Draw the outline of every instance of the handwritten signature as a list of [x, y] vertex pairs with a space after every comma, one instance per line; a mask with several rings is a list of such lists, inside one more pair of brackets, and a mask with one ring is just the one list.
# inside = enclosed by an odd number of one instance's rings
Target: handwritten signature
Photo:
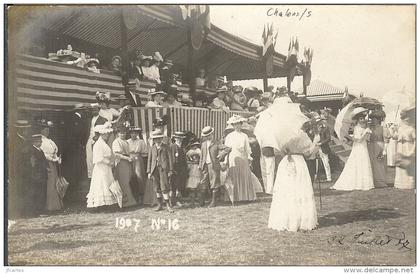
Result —
[[386, 247], [391, 247], [393, 246], [398, 247], [399, 250], [410, 251], [413, 249], [410, 246], [410, 241], [406, 237], [405, 233], [402, 231], [400, 236], [393, 236], [386, 234], [378, 234], [372, 231], [374, 229], [368, 229], [367, 231], [359, 232], [352, 235], [345, 235], [341, 234], [332, 236], [328, 240], [329, 245], [334, 245], [336, 244], [341, 245], [356, 244]]

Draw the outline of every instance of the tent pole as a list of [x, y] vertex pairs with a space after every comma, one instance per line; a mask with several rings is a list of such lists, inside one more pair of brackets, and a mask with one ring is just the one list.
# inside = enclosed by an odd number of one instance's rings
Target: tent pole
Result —
[[127, 36], [128, 38], [127, 32], [127, 28], [124, 22], [123, 14], [123, 10], [121, 9], [120, 21], [121, 33], [121, 39], [122, 59], [122, 84], [124, 85], [125, 89], [127, 89], [128, 79], [128, 62], [129, 64], [128, 55], [128, 41]]
[[306, 98], [307, 95], [307, 86], [305, 84], [305, 80], [303, 75], [302, 77], [303, 89], [303, 93]]
[[290, 76], [287, 76], [287, 90], [290, 94], [291, 90], [291, 80]]
[[189, 81], [190, 94], [192, 98], [193, 104], [194, 106], [196, 102], [196, 91], [194, 75], [194, 50], [192, 46], [191, 39], [191, 31], [190, 27], [187, 31], [187, 35], [188, 53], [188, 68], [187, 70], [189, 75], [190, 83]]
[[263, 90], [264, 92], [268, 92], [268, 79], [266, 75], [264, 75], [263, 82]]

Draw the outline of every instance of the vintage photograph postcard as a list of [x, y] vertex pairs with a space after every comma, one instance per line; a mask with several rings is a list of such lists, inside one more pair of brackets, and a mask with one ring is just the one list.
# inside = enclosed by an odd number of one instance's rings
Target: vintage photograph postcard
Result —
[[4, 4], [5, 62], [5, 176], [4, 181], [5, 267], [44, 266], [356, 266], [362, 272], [367, 272], [412, 273], [416, 263], [416, 4], [346, 5], [271, 5], [245, 4], [215, 5], [199, 3], [154, 5]]

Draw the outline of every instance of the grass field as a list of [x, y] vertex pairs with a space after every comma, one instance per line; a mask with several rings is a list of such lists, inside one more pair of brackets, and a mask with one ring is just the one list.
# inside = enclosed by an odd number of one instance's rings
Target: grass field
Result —
[[[157, 213], [151, 208], [135, 208], [125, 212], [87, 213], [84, 209], [72, 208], [61, 214], [22, 220], [18, 220], [11, 228], [8, 235], [9, 265], [16, 265], [415, 265], [415, 190], [398, 190], [391, 187], [366, 191], [345, 192], [329, 190], [330, 184], [322, 183], [322, 196], [323, 208], [319, 209], [319, 196], [318, 185], [314, 186], [318, 207], [319, 228], [308, 232], [279, 232], [266, 228], [272, 198], [268, 195], [260, 195], [256, 202], [231, 206], [227, 204], [214, 208], [182, 208], [171, 214], [164, 211]], [[123, 228], [116, 228], [116, 218], [132, 219], [132, 226]], [[152, 229], [152, 220], [165, 219], [165, 224], [159, 229]], [[388, 239], [389, 243], [373, 244], [369, 239], [375, 238]], [[173, 223], [176, 218], [179, 226], [177, 230], [168, 229], [169, 220]], [[366, 233], [356, 240], [353, 236], [363, 232]], [[136, 233], [134, 219], [139, 220]], [[388, 238], [384, 235], [401, 239]], [[403, 241], [402, 233], [406, 233]], [[408, 246], [403, 248], [403, 243]]]

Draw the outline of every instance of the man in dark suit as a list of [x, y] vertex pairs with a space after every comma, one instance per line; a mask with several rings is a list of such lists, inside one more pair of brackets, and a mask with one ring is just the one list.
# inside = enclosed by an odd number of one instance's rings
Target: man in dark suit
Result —
[[158, 207], [154, 210], [159, 211], [163, 209], [163, 205], [162, 196], [167, 208], [168, 212], [173, 212], [172, 208], [169, 202], [169, 195], [168, 195], [170, 188], [169, 183], [169, 179], [173, 173], [173, 163], [170, 148], [169, 146], [162, 142], [164, 135], [160, 130], [156, 130], [152, 132], [153, 145], [149, 151], [148, 157], [147, 170], [148, 178], [153, 180], [154, 185], [156, 192], [158, 200]]
[[319, 155], [323, 164], [325, 170], [326, 178], [327, 182], [331, 182], [331, 171], [329, 161], [329, 156], [327, 156], [331, 153], [330, 149], [329, 144], [331, 140], [331, 135], [330, 130], [326, 124], [325, 126], [324, 119], [320, 117], [316, 119], [316, 120], [320, 137], [319, 145], [320, 145]]
[[10, 160], [8, 163], [8, 185], [7, 183], [8, 191], [8, 218], [17, 218], [25, 216], [25, 196], [27, 184], [30, 180], [30, 175], [31, 169], [30, 160], [31, 146], [29, 130], [32, 128], [28, 121], [24, 120], [17, 120], [13, 129], [14, 133], [8, 138], [8, 151]]
[[[201, 185], [206, 186], [210, 185], [212, 195], [212, 199], [209, 207], [216, 207], [216, 199], [218, 190], [220, 186], [220, 173], [221, 167], [220, 163], [224, 158], [231, 150], [230, 148], [222, 144], [214, 139], [214, 128], [207, 126], [202, 129], [201, 134], [203, 141], [201, 148], [201, 156], [199, 164], [199, 168], [202, 172], [202, 180]], [[203, 206], [204, 204], [204, 194], [202, 189], [200, 200], [201, 198], [200, 205]]]
[[133, 107], [140, 107], [141, 105], [141, 99], [139, 95], [136, 91], [136, 82], [131, 81], [127, 84], [128, 86], [128, 91], [126, 91], [126, 96], [129, 101], [130, 105]]
[[32, 143], [31, 156], [30, 160], [31, 164], [31, 183], [28, 187], [28, 200], [26, 204], [28, 207], [28, 213], [35, 215], [42, 213], [46, 207], [46, 201], [48, 170], [47, 172], [48, 162], [43, 151], [41, 150], [42, 138], [42, 134], [33, 134], [32, 137]]
[[182, 203], [180, 202], [181, 194], [185, 187], [186, 176], [187, 172], [187, 164], [186, 155], [182, 143], [186, 136], [186, 132], [174, 132], [173, 138], [175, 142], [170, 145], [172, 158], [173, 159], [174, 173], [170, 179], [171, 183], [171, 189], [170, 193], [172, 205], [176, 204], [177, 206], [181, 207]]

